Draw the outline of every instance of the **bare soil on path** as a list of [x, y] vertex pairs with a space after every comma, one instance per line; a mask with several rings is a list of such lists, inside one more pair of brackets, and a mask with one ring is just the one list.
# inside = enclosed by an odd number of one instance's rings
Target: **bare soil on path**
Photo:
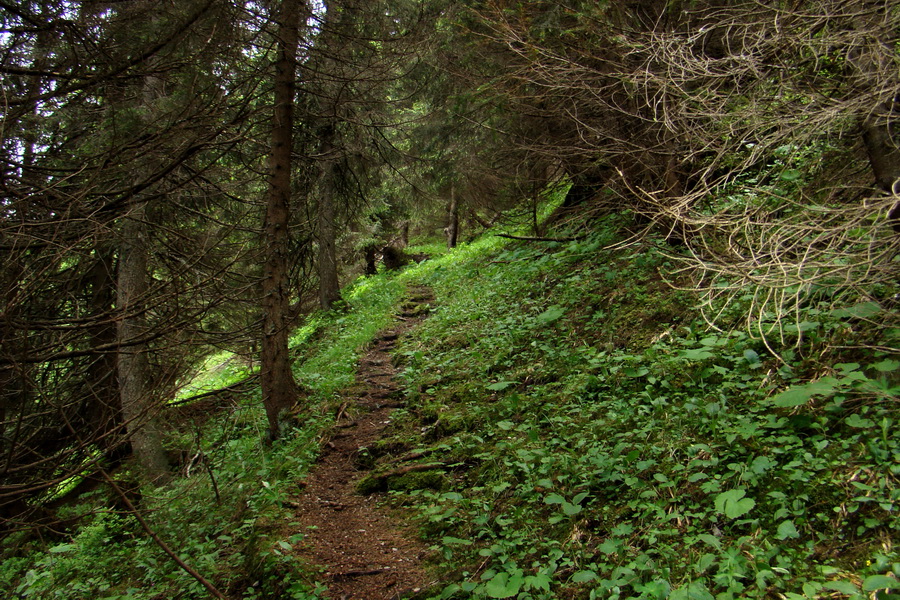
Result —
[[361, 495], [356, 491], [356, 482], [367, 473], [357, 466], [357, 456], [361, 448], [366, 448], [382, 437], [382, 432], [390, 422], [390, 413], [404, 402], [390, 356], [397, 339], [423, 319], [432, 296], [428, 288], [415, 288], [409, 291], [409, 297], [394, 327], [381, 333], [359, 362], [357, 384], [341, 407], [329, 441], [307, 479], [301, 495], [297, 499], [297, 519], [306, 537], [298, 547], [301, 559], [323, 570], [323, 581], [332, 600], [398, 600], [417, 593], [433, 583], [421, 565], [429, 551], [413, 529], [403, 525], [391, 509], [381, 504], [381, 494]]

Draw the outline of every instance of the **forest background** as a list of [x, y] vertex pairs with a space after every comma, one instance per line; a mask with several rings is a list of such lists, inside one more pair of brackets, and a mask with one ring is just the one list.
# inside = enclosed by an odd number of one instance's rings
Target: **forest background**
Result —
[[[272, 482], [290, 473], [298, 478], [313, 456], [329, 406], [348, 374], [294, 360], [355, 322], [359, 337], [346, 336], [348, 348], [364, 345], [399, 294], [401, 280], [384, 271], [427, 249], [417, 276], [431, 283], [448, 309], [444, 320], [435, 319], [436, 339], [476, 353], [447, 357], [478, 374], [481, 397], [508, 404], [509, 414], [482, 413], [483, 421], [439, 417], [455, 403], [477, 401], [432, 372], [441, 352], [412, 347], [405, 355], [414, 423], [445, 426], [428, 445], [466, 433], [460, 465], [484, 460], [489, 422], [537, 447], [490, 446], [496, 460], [520, 450], [539, 462], [577, 449], [525, 427], [522, 414], [554, 417], [538, 406], [526, 388], [564, 381], [540, 406], [622, 399], [609, 426], [670, 428], [680, 406], [692, 445], [671, 452], [672, 465], [700, 461], [705, 472], [652, 471], [645, 452], [627, 445], [597, 450], [598, 462], [582, 484], [559, 478], [558, 469], [537, 476], [528, 493], [557, 539], [594, 548], [576, 558], [470, 530], [433, 506], [457, 501], [459, 492], [448, 479], [400, 502], [422, 506], [448, 560], [457, 556], [439, 597], [885, 597], [898, 588], [895, 547], [900, 456], [896, 434], [898, 194], [900, 194], [900, 7], [892, 1], [0, 1], [0, 521], [5, 537], [0, 580], [22, 597], [139, 597], [140, 577], [191, 594], [317, 593], [266, 530], [280, 501]], [[481, 258], [450, 252], [438, 273], [436, 247], [407, 247], [443, 235], [450, 249], [481, 234], [520, 238], [516, 247], [484, 246]], [[550, 377], [520, 370], [531, 358], [506, 344], [540, 327], [560, 336], [541, 342]], [[189, 538], [169, 560], [144, 536], [171, 523], [167, 536], [182, 536], [174, 514], [196, 506]], [[543, 299], [505, 314], [478, 275], [529, 283], [513, 297]], [[240, 397], [241, 409], [189, 427], [180, 412], [215, 397]], [[503, 498], [514, 492], [515, 464], [466, 472]], [[600, 519], [604, 485], [635, 490], [634, 505]], [[108, 545], [128, 553], [132, 583], [90, 577], [78, 568], [112, 569], [122, 559]], [[655, 508], [639, 504], [667, 493], [673, 498], [714, 498], [711, 508]], [[471, 307], [447, 282], [481, 290], [495, 313], [465, 312]], [[648, 552], [668, 535], [693, 540], [680, 560]], [[469, 339], [461, 317], [507, 329]], [[585, 530], [606, 522], [610, 534], [595, 543], [579, 542]], [[585, 423], [601, 421], [582, 404], [583, 441], [602, 437]], [[213, 369], [234, 376], [203, 388], [195, 377]], [[742, 444], [753, 452], [729, 460], [724, 448]], [[213, 575], [177, 579], [192, 563]], [[213, 525], [233, 505], [227, 532]], [[618, 529], [641, 514], [639, 531]], [[594, 348], [578, 359], [563, 348]], [[256, 485], [240, 479], [254, 465]]]

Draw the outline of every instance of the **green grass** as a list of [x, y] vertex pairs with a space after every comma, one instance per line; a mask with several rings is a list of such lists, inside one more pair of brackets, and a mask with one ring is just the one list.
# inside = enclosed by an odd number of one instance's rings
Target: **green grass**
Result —
[[[295, 483], [304, 478], [318, 453], [323, 431], [332, 423], [331, 399], [353, 384], [357, 357], [378, 331], [388, 326], [405, 289], [403, 280], [391, 273], [360, 280], [343, 291], [346, 309], [312, 314], [289, 342], [295, 358], [294, 373], [306, 395], [293, 427], [271, 447], [264, 444], [266, 421], [258, 389], [240, 397], [235, 406], [209, 414], [205, 408], [187, 420], [175, 418], [166, 444], [175, 454], [185, 457], [180, 477], [164, 489], [142, 489], [136, 499], [154, 530], [187, 562], [232, 598], [282, 598], [300, 600], [317, 599], [324, 589], [293, 555], [293, 548], [304, 536], [291, 521], [292, 510], [283, 502], [298, 489]], [[118, 508], [115, 496], [99, 487], [61, 510], [60, 518], [79, 519], [70, 532], [55, 539], [8, 539], [0, 556], [0, 586], [9, 598], [135, 600], [158, 598], [208, 598], [206, 590], [182, 571], [144, 534], [134, 517]], [[250, 370], [229, 352], [209, 356], [192, 382], [180, 391], [178, 400], [227, 386], [246, 377]], [[136, 480], [125, 468], [114, 474], [123, 488], [132, 489]]]
[[[163, 491], [144, 490], [141, 502], [162, 537], [231, 597], [315, 599], [322, 593], [315, 580], [291, 555], [301, 538], [283, 502], [314, 461], [323, 430], [330, 425], [335, 396], [354, 384], [355, 363], [363, 347], [385, 326], [408, 286], [431, 285], [436, 297], [432, 314], [398, 350], [408, 404], [394, 413], [388, 437], [371, 449], [374, 464], [417, 450], [443, 466], [388, 484], [392, 501], [409, 509], [436, 553], [439, 586], [422, 595], [432, 598], [594, 599], [896, 598], [900, 559], [893, 543], [900, 525], [900, 443], [896, 435], [900, 359], [878, 342], [893, 333], [871, 326], [878, 303], [848, 296], [846, 307], [807, 302], [793, 332], [778, 340], [733, 328], [748, 308], [738, 300], [721, 313], [730, 319], [714, 332], [699, 319], [693, 292], [673, 290], [665, 280], [684, 285], [653, 240], [619, 248], [625, 217], [608, 217], [590, 224], [591, 234], [570, 242], [518, 243], [489, 235], [449, 251], [438, 245], [412, 247], [433, 257], [400, 272], [361, 279], [343, 291], [348, 309], [312, 314], [291, 338], [296, 375], [306, 396], [296, 427], [270, 448], [262, 443], [265, 419], [257, 392], [170, 437], [170, 447], [207, 460], [193, 463], [191, 473]], [[11, 597], [91, 599], [202, 598], [206, 593], [173, 566], [105, 492], [95, 491], [67, 510], [73, 515], [91, 512], [70, 535], [3, 550], [0, 585]], [[241, 368], [224, 355], [209, 358], [206, 374], [192, 383], [192, 393], [227, 385]], [[116, 476], [126, 485], [132, 478], [125, 470]]]
[[242, 363], [239, 357], [234, 352], [222, 351], [207, 357], [196, 370], [194, 375], [189, 382], [179, 388], [173, 400], [174, 404], [197, 395], [221, 389], [238, 382], [246, 378], [257, 370], [251, 370], [248, 366]]
[[787, 365], [772, 356], [764, 343], [741, 330], [712, 332], [697, 318], [695, 296], [670, 289], [663, 281], [671, 266], [651, 244], [615, 251], [604, 249], [617, 238], [618, 223], [610, 218], [588, 239], [567, 243], [505, 245], [494, 238], [482, 240], [408, 274], [435, 287], [438, 310], [402, 348], [411, 407], [395, 416], [389, 447], [398, 453], [421, 448], [436, 450], [447, 466], [441, 485], [392, 491], [396, 502], [418, 511], [423, 533], [439, 554], [445, 585], [433, 592], [433, 598], [766, 598], [869, 597], [878, 589], [898, 586], [900, 559], [892, 544], [899, 528], [900, 447], [896, 435], [899, 360], [873, 350], [842, 353], [835, 347], [853, 335], [877, 342], [877, 335], [838, 311], [818, 315], [794, 349], [777, 347]]
[[405, 290], [402, 280], [389, 273], [366, 278], [361, 278], [343, 291], [343, 297], [349, 307], [349, 311], [322, 313], [312, 317], [307, 325], [292, 337], [291, 346], [300, 350], [311, 338], [308, 328], [322, 332], [316, 340], [317, 350], [295, 366], [295, 376], [302, 386], [314, 394], [314, 399], [323, 400], [354, 383], [359, 350], [376, 336], [377, 332], [391, 325], [393, 307], [401, 300]]

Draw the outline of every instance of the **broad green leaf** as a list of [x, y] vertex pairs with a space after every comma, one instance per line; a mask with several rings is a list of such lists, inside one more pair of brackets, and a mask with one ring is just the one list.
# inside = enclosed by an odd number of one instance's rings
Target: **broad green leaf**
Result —
[[805, 332], [809, 331], [814, 330], [821, 326], [821, 323], [817, 321], [804, 321], [798, 323], [785, 325], [785, 330], [792, 333], [801, 332]]
[[705, 553], [698, 559], [694, 566], [698, 574], [702, 574], [714, 564], [716, 563], [716, 555], [711, 553]]
[[758, 353], [751, 349], [746, 349], [748, 350], [744, 350], [743, 355], [745, 359], [751, 367], [756, 367], [760, 366], [761, 362]]
[[523, 582], [522, 576], [515, 576], [510, 577], [508, 573], [497, 573], [485, 586], [485, 592], [489, 597], [498, 599], [507, 598], [517, 595]]
[[751, 471], [757, 474], [763, 474], [772, 467], [776, 465], [777, 463], [771, 459], [765, 456], [756, 456], [750, 466]]
[[572, 504], [568, 502], [563, 502], [562, 507], [563, 512], [568, 516], [574, 516], [582, 511], [582, 507], [578, 505]]
[[667, 581], [659, 580], [654, 580], [641, 585], [637, 585], [635, 589], [641, 593], [641, 597], [653, 600], [662, 600], [668, 597], [671, 588]]
[[777, 538], [781, 540], [799, 538], [800, 535], [792, 521], [786, 520], [779, 525], [777, 531]]
[[886, 575], [873, 575], [866, 578], [863, 583], [863, 590], [869, 592], [884, 589], [900, 589], [900, 580]]
[[445, 545], [470, 545], [473, 543], [469, 540], [463, 539], [455, 537], [450, 536], [446, 536], [442, 538], [442, 543]]
[[556, 493], [552, 493], [545, 496], [544, 501], [547, 504], [562, 504], [566, 501], [563, 497]]
[[496, 493], [500, 493], [514, 486], [513, 484], [507, 481], [505, 481], [491, 487], [491, 490]]
[[573, 497], [572, 502], [574, 504], [581, 504], [587, 497], [589, 495], [588, 492], [582, 492]]
[[840, 318], [854, 318], [867, 319], [875, 316], [883, 310], [881, 306], [876, 302], [864, 302], [848, 308], [831, 310], [831, 314]]
[[715, 357], [715, 355], [707, 350], [702, 348], [700, 349], [687, 349], [680, 352], [681, 356], [689, 360], [703, 360]]
[[896, 371], [900, 366], [900, 361], [895, 360], [891, 359], [886, 359], [870, 366], [876, 370], [883, 373]]
[[856, 428], [865, 429], [871, 428], [875, 425], [873, 421], [869, 419], [862, 418], [859, 414], [854, 413], [845, 419], [845, 422], [848, 426]]
[[553, 322], [559, 319], [565, 314], [565, 310], [559, 306], [555, 305], [550, 307], [545, 311], [539, 315], [537, 317], [538, 322], [545, 325]]
[[834, 377], [824, 377], [819, 380], [814, 382], [793, 386], [773, 397], [772, 401], [775, 406], [782, 407], [794, 407], [802, 405], [806, 403], [815, 395], [829, 395], [835, 392], [835, 387], [838, 382]]
[[807, 598], [814, 598], [819, 591], [823, 588], [823, 584], [821, 582], [811, 581], [807, 581], [802, 585], [803, 592]]
[[715, 600], [715, 598], [708, 590], [704, 584], [698, 581], [694, 581], [688, 585], [674, 590], [669, 597], [669, 600]]
[[571, 580], [576, 583], [581, 583], [588, 582], [594, 580], [597, 576], [596, 572], [589, 570], [584, 570], [576, 572], [573, 576]]
[[505, 431], [509, 431], [515, 427], [515, 423], [508, 421], [501, 421], [496, 424], [498, 428]]
[[512, 381], [501, 381], [486, 386], [486, 389], [493, 391], [502, 391], [517, 383], [518, 382]]
[[611, 533], [616, 536], [627, 536], [634, 532], [634, 526], [627, 522], [624, 522], [617, 525], [611, 529]]
[[742, 489], [734, 489], [718, 494], [715, 499], [715, 503], [716, 511], [730, 518], [737, 518], [744, 515], [754, 508], [755, 504], [755, 500], [749, 498], [745, 498], [746, 492]]
[[605, 554], [613, 554], [619, 551], [620, 546], [615, 538], [607, 538], [603, 543], [598, 546], [598, 549]]
[[833, 590], [848, 595], [853, 595], [858, 593], [859, 589], [856, 585], [849, 581], [839, 580], [827, 582], [823, 585], [823, 588]]
[[538, 574], [525, 577], [524, 582], [527, 589], [539, 589], [548, 592], [550, 591], [551, 578], [546, 573], [538, 573]]

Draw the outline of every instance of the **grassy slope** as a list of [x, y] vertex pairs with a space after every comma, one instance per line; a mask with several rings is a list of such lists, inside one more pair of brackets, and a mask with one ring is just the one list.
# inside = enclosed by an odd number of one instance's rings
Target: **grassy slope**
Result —
[[[321, 591], [311, 574], [293, 558], [292, 547], [304, 537], [290, 521], [293, 510], [285, 504], [316, 458], [324, 431], [331, 423], [337, 394], [354, 384], [355, 364], [361, 350], [387, 324], [404, 293], [402, 280], [387, 274], [358, 282], [343, 292], [349, 307], [346, 312], [314, 313], [292, 338], [296, 376], [306, 394], [293, 427], [286, 431], [283, 439], [268, 448], [263, 442], [266, 421], [258, 389], [214, 403], [180, 409], [170, 416], [169, 449], [188, 458], [181, 466], [182, 476], [165, 489], [135, 492], [150, 524], [182, 558], [232, 598], [281, 598], [299, 600], [316, 599]], [[122, 510], [116, 498], [101, 488], [86, 494], [60, 512], [62, 518], [88, 513], [64, 535], [48, 539], [8, 538], [0, 549], [0, 590], [5, 598], [58, 598], [68, 600], [139, 600], [164, 598], [197, 599], [210, 597], [200, 584], [178, 569], [142, 531], [134, 518]], [[209, 359], [206, 371], [200, 373], [185, 395], [228, 386], [249, 374], [246, 367], [235, 357], [223, 353]], [[133, 488], [133, 479], [125, 468], [115, 473], [122, 487]]]
[[484, 240], [427, 263], [411, 274], [436, 289], [438, 309], [403, 350], [411, 403], [382, 449], [389, 457], [425, 449], [427, 462], [441, 455], [447, 469], [393, 482], [395, 501], [418, 510], [424, 531], [440, 555], [445, 587], [431, 592], [441, 598], [783, 598], [870, 597], [880, 588], [896, 586], [900, 558], [892, 544], [898, 529], [900, 449], [894, 430], [897, 414], [896, 359], [873, 352], [821, 354], [833, 340], [879, 335], [842, 313], [817, 314], [798, 347], [782, 348], [785, 364], [768, 354], [765, 344], [741, 331], [712, 333], [696, 318], [692, 294], [672, 291], [661, 279], [670, 265], [650, 244], [612, 251], [603, 248], [617, 240], [616, 223], [609, 219], [592, 237], [572, 243], [512, 244], [505, 249], [495, 240]]
[[[411, 268], [398, 276], [377, 276], [345, 291], [351, 311], [316, 315], [293, 337], [298, 376], [310, 394], [296, 426], [274, 449], [261, 446], [264, 415], [253, 393], [198, 427], [186, 427], [170, 444], [193, 453], [202, 448], [219, 485], [219, 503], [207, 472], [198, 468], [157, 497], [143, 497], [155, 528], [192, 564], [235, 598], [317, 598], [314, 582], [292, 558], [291, 547], [303, 536], [292, 531], [283, 502], [309, 467], [333, 411], [335, 394], [352, 384], [357, 351], [388, 321], [408, 282], [432, 285], [439, 308], [401, 351], [410, 398], [408, 409], [398, 412], [392, 436], [371, 453], [382, 461], [420, 449], [426, 461], [443, 460], [447, 468], [390, 481], [395, 502], [411, 507], [439, 555], [442, 585], [430, 593], [441, 598], [597, 598], [866, 597], [879, 587], [895, 585], [898, 556], [892, 545], [898, 526], [896, 395], [893, 376], [900, 362], [869, 352], [819, 357], [832, 339], [873, 334], [846, 314], [818, 315], [798, 349], [785, 351], [786, 365], [766, 353], [765, 345], [739, 331], [716, 334], [700, 324], [692, 310], [698, 301], [690, 293], [673, 291], [660, 279], [670, 266], [650, 244], [612, 251], [604, 248], [619, 239], [617, 223], [610, 219], [579, 242], [518, 244], [488, 237]], [[202, 598], [206, 593], [168, 562], [127, 515], [100, 511], [70, 536], [4, 552], [0, 585], [12, 597], [138, 599], [161, 597]], [[234, 363], [209, 375], [225, 385], [242, 370]], [[95, 494], [82, 507], [106, 507], [108, 500]]]

